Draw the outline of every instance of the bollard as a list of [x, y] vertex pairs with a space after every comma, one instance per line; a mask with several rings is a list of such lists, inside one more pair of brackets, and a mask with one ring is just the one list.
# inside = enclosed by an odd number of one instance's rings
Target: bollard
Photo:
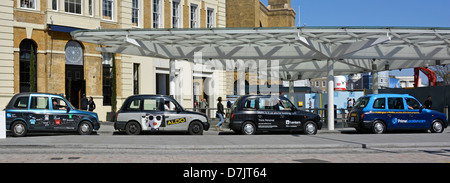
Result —
[[6, 117], [5, 113], [6, 115], [5, 111], [0, 111], [0, 139], [6, 139]]

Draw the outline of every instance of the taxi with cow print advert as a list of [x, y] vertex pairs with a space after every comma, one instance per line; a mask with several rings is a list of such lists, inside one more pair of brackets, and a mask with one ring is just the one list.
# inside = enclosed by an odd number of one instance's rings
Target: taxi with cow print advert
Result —
[[412, 96], [405, 94], [378, 94], [374, 95], [367, 95], [358, 99], [355, 105], [348, 115], [348, 123], [349, 127], [354, 127], [359, 132], [372, 132], [376, 134], [380, 134], [390, 130], [429, 130], [433, 133], [442, 133], [448, 125], [447, 118], [445, 114], [439, 112], [424, 108], [420, 102]]
[[97, 114], [92, 112], [77, 110], [63, 97], [55, 94], [37, 93], [19, 93], [12, 97], [5, 110], [6, 114], [6, 129], [11, 131], [13, 137], [21, 137], [26, 136], [28, 132], [39, 131], [45, 132], [74, 131], [78, 132], [81, 135], [89, 135], [95, 130], [99, 130], [100, 126]]
[[283, 96], [263, 95], [244, 95], [237, 99], [231, 108], [230, 113], [225, 124], [227, 126], [235, 132], [247, 135], [252, 135], [259, 131], [297, 131], [302, 132], [308, 135], [315, 135], [322, 127], [321, 119], [319, 115], [297, 109], [288, 99]]
[[124, 131], [130, 135], [138, 135], [143, 131], [150, 131], [154, 130], [165, 131], [185, 131], [192, 135], [202, 135], [203, 131], [207, 131], [210, 126], [207, 116], [205, 114], [191, 111], [185, 111], [179, 103], [171, 97], [160, 95], [135, 95], [127, 98], [118, 112], [117, 112], [114, 126], [115, 130]]

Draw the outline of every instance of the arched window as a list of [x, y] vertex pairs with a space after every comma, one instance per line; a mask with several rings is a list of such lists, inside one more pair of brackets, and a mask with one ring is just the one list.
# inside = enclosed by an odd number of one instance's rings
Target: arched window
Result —
[[[19, 87], [20, 92], [30, 92], [31, 83], [30, 82], [30, 78], [34, 76], [34, 83], [36, 89], [37, 87], [37, 48], [36, 44], [33, 40], [29, 39], [24, 39], [20, 44], [19, 48], [20, 48], [19, 56], [20, 60], [20, 74], [19, 78], [20, 84], [20, 89]], [[30, 65], [34, 65], [34, 71], [33, 76], [30, 76], [31, 72], [30, 69]], [[33, 62], [35, 63], [31, 63], [32, 55], [32, 51], [33, 53], [34, 60]]]

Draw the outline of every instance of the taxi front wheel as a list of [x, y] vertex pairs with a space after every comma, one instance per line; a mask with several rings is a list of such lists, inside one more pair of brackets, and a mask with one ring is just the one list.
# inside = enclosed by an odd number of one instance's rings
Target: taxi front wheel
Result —
[[188, 130], [190, 135], [203, 135], [203, 126], [200, 122], [194, 121], [196, 122], [192, 122], [190, 125]]
[[93, 129], [92, 124], [90, 122], [84, 121], [80, 123], [78, 129], [78, 134], [81, 135], [90, 135], [92, 133]]
[[307, 121], [304, 126], [303, 129], [305, 134], [308, 135], [315, 135], [317, 132], [317, 126], [315, 122], [311, 121]]

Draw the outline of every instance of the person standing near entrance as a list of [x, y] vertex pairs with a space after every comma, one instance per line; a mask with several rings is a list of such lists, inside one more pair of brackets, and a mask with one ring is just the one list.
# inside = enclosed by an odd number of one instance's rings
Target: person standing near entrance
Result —
[[203, 99], [200, 104], [200, 110], [201, 112], [206, 114], [206, 110], [208, 107], [208, 101], [207, 103], [206, 98], [203, 98]]
[[85, 94], [82, 95], [81, 104], [81, 110], [88, 110], [88, 99], [87, 99]]
[[432, 101], [431, 96], [428, 96], [426, 101], [424, 103], [424, 107], [427, 109], [431, 109], [432, 107]]
[[93, 102], [93, 98], [91, 95], [89, 98], [88, 104], [89, 108], [89, 112], [90, 110], [92, 112], [96, 107], [94, 100]]
[[218, 97], [217, 110], [217, 115], [220, 119], [219, 123], [215, 126], [215, 127], [217, 131], [218, 127], [220, 127], [220, 131], [223, 131], [222, 126], [222, 125], [224, 121], [224, 107], [222, 103], [220, 102], [222, 102], [222, 98], [220, 97]]

